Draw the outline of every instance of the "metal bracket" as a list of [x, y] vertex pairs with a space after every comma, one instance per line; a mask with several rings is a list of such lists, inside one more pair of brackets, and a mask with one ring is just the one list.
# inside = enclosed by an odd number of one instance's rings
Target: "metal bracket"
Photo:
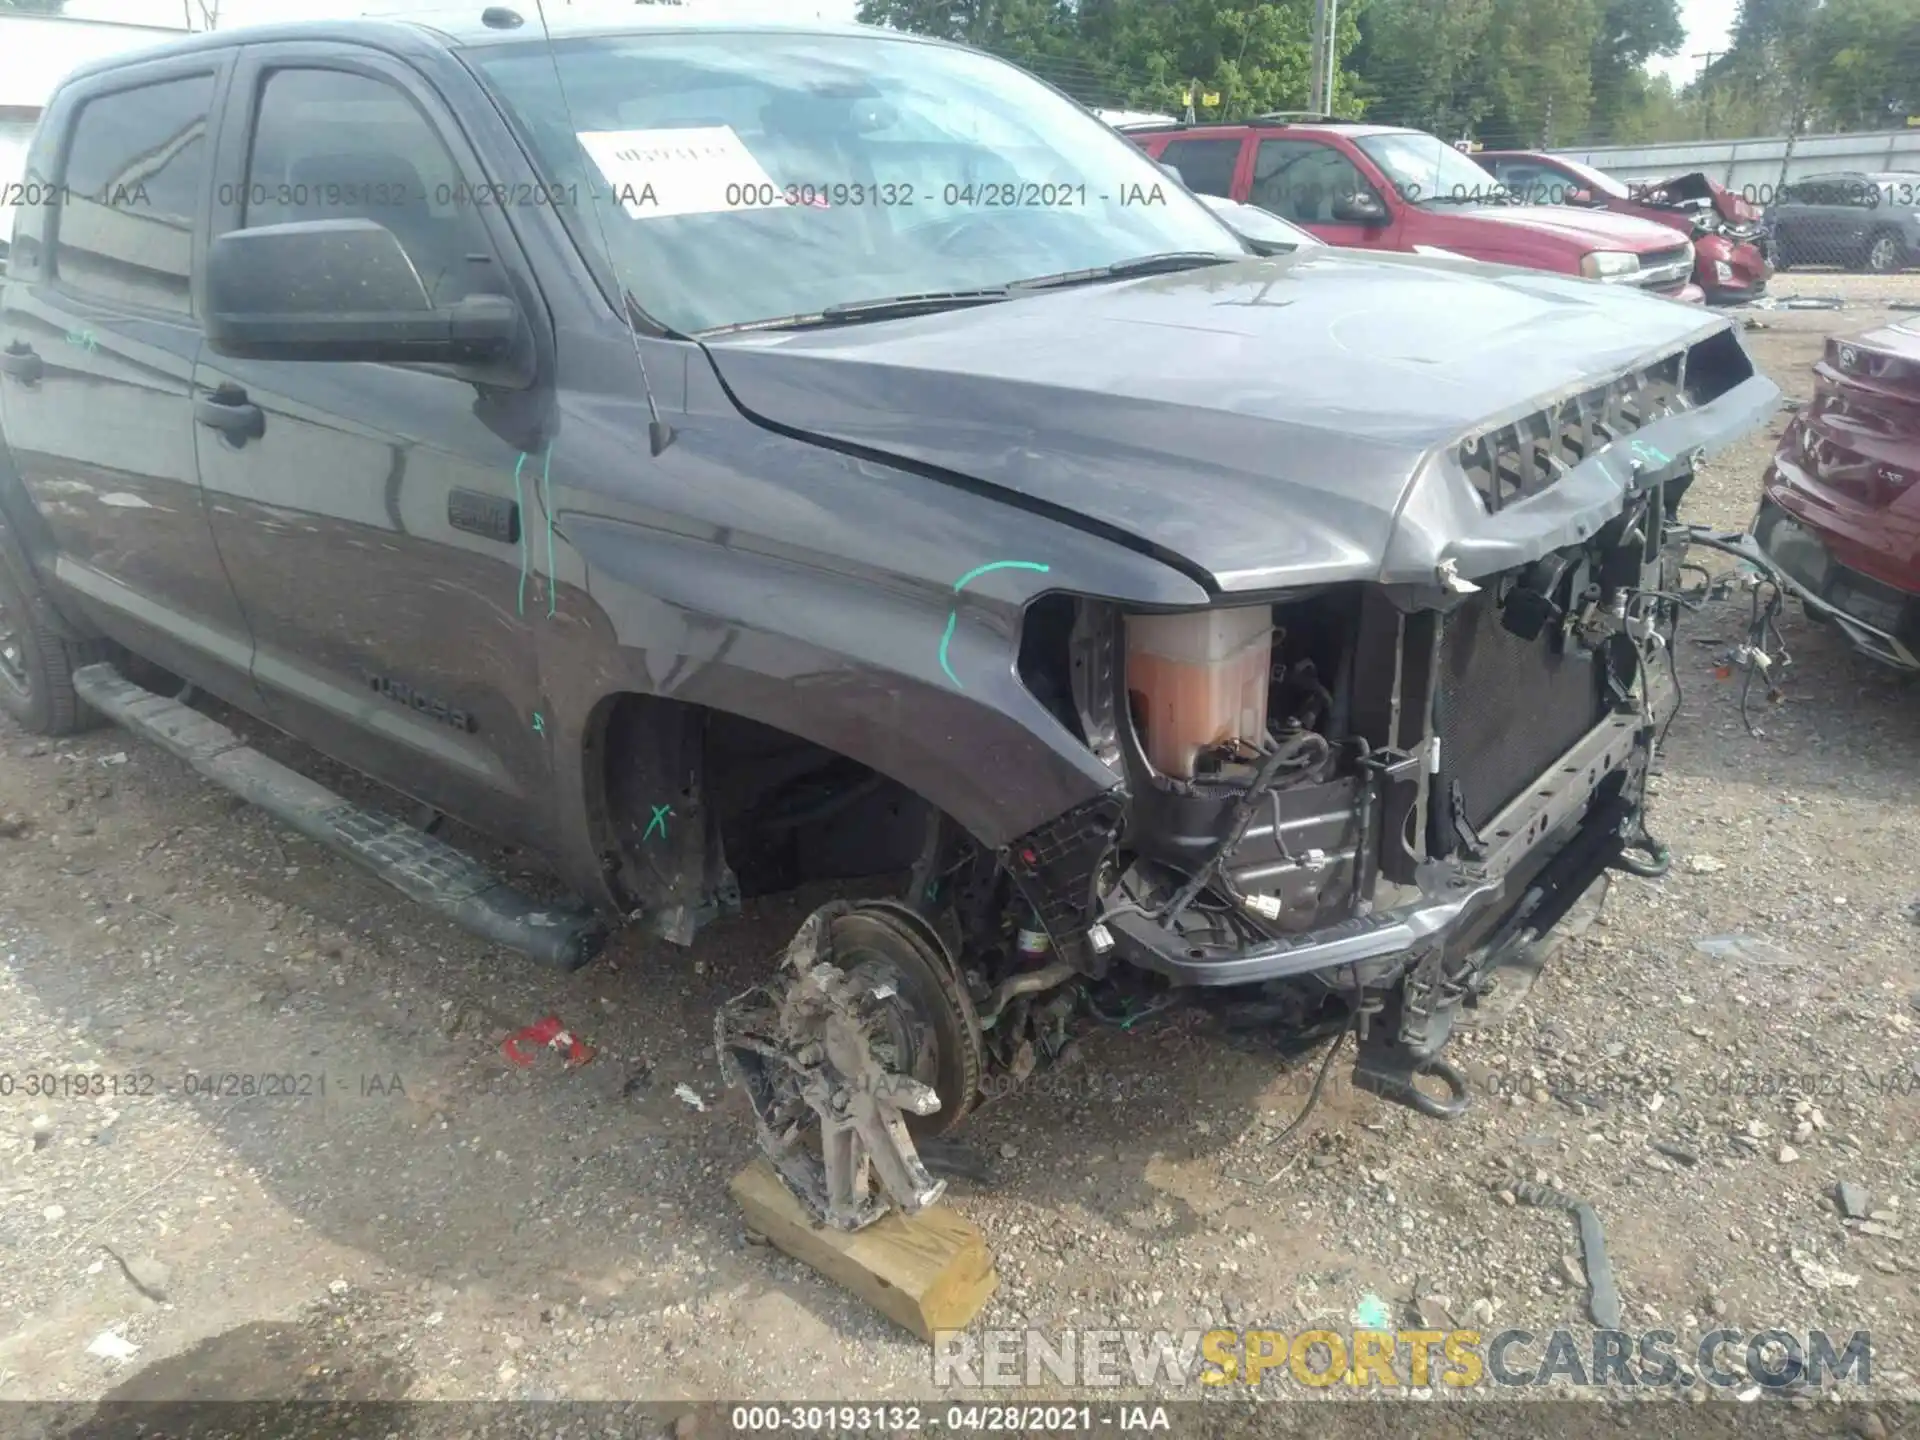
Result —
[[[1470, 1099], [1464, 1074], [1438, 1055], [1451, 1032], [1453, 1013], [1465, 995], [1465, 987], [1451, 983], [1445, 973], [1445, 950], [1437, 946], [1429, 949], [1388, 996], [1361, 1041], [1352, 1074], [1355, 1086], [1437, 1119], [1452, 1119], [1465, 1111]], [[1424, 1075], [1439, 1078], [1450, 1092], [1445, 1100], [1420, 1089], [1416, 1081]]]
[[1451, 779], [1448, 786], [1448, 808], [1453, 828], [1461, 846], [1473, 860], [1483, 859], [1488, 851], [1485, 841], [1466, 817], [1464, 792], [1458, 780]]

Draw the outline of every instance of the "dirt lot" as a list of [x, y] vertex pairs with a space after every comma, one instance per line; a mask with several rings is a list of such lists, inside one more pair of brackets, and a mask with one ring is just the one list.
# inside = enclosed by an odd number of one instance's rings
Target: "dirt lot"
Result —
[[[168, 755], [111, 729], [55, 744], [0, 730], [0, 998], [0, 1399], [333, 1396], [440, 1398], [910, 1397], [933, 1393], [929, 1350], [743, 1231], [724, 1184], [751, 1153], [745, 1118], [722, 1098], [710, 1042], [714, 1004], [755, 980], [813, 896], [764, 903], [687, 954], [625, 938], [585, 972], [557, 978], [469, 939], [192, 776]], [[1653, 827], [1678, 858], [1665, 880], [1617, 879], [1600, 924], [1562, 953], [1515, 1017], [1458, 1044], [1481, 1089], [1464, 1119], [1436, 1124], [1335, 1083], [1304, 1130], [1279, 1147], [1270, 1139], [1303, 1102], [1314, 1066], [1184, 1021], [1094, 1037], [1077, 1069], [982, 1113], [965, 1134], [992, 1172], [952, 1193], [994, 1244], [1003, 1284], [983, 1323], [1050, 1327], [1337, 1326], [1418, 1300], [1429, 1320], [1543, 1332], [1585, 1323], [1571, 1221], [1511, 1203], [1513, 1185], [1537, 1177], [1593, 1202], [1602, 1217], [1630, 1328], [1873, 1331], [1873, 1395], [1913, 1395], [1920, 1370], [1920, 1046], [1920, 693], [1853, 658], [1836, 636], [1790, 611], [1784, 629], [1797, 663], [1784, 705], [1757, 705], [1755, 739], [1714, 669], [1744, 631], [1744, 598], [1691, 617], [1678, 650], [1687, 703], [1665, 757]], [[1776, 291], [1845, 295], [1844, 311], [1768, 311], [1749, 336], [1764, 366], [1796, 398], [1824, 339], [1920, 297], [1920, 279], [1792, 275]], [[1775, 429], [1718, 458], [1694, 493], [1692, 516], [1732, 528], [1746, 521]], [[599, 1049], [584, 1069], [505, 1064], [499, 1034], [553, 1011]], [[188, 1074], [293, 1077], [297, 1096], [183, 1093]], [[120, 1094], [31, 1096], [27, 1076], [100, 1072]], [[1845, 1225], [1828, 1194], [1840, 1180], [1863, 1186], [1877, 1220]], [[120, 1362], [87, 1353], [108, 1329], [138, 1349]], [[269, 741], [317, 775], [354, 788], [321, 762]]]

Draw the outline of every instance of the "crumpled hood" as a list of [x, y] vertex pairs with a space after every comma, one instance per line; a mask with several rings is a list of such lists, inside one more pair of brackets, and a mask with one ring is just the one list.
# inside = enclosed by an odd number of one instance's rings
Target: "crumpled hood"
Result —
[[[969, 479], [1180, 560], [1223, 590], [1375, 577], [1421, 547], [1393, 541], [1416, 484], [1461, 492], [1411, 507], [1434, 536], [1485, 529], [1506, 544], [1575, 524], [1548, 492], [1489, 516], [1462, 517], [1475, 499], [1464, 478], [1429, 460], [1474, 427], [1526, 413], [1541, 396], [1599, 382], [1728, 326], [1723, 318], [1629, 289], [1465, 262], [1370, 256], [1333, 247], [1158, 277], [1054, 292], [930, 316], [819, 331], [742, 333], [707, 343], [719, 376], [747, 415], [783, 429]], [[1497, 564], [1497, 551], [1468, 546], [1482, 570]]]
[[1649, 219], [1602, 210], [1588, 210], [1562, 206], [1522, 206], [1482, 206], [1460, 213], [1475, 221], [1549, 231], [1566, 239], [1585, 243], [1591, 248], [1614, 249], [1637, 254], [1673, 249], [1677, 242], [1672, 229]]
[[1708, 201], [1714, 211], [1721, 219], [1733, 224], [1750, 225], [1759, 222], [1762, 212], [1760, 207], [1699, 171], [1691, 171], [1637, 189], [1637, 198], [1663, 193], [1669, 196], [1668, 204], [1677, 209], [1684, 209], [1687, 202]]

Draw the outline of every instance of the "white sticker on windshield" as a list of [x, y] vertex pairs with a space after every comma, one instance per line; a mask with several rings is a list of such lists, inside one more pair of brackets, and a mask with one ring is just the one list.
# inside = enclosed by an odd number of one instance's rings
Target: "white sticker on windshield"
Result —
[[722, 126], [579, 132], [577, 138], [608, 181], [613, 199], [635, 220], [764, 208], [785, 205], [779, 188], [730, 126]]

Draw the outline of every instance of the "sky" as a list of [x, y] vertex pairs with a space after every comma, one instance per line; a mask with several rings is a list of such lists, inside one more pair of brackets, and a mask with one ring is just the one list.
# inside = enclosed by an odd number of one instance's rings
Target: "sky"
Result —
[[1703, 67], [1702, 52], [1725, 50], [1738, 9], [1738, 0], [1682, 0], [1681, 9], [1682, 22], [1687, 31], [1687, 40], [1676, 56], [1658, 58], [1649, 66], [1654, 72], [1669, 75], [1677, 84], [1689, 80]]
[[[1688, 38], [1677, 55], [1654, 60], [1652, 68], [1683, 83], [1702, 67], [1701, 52], [1725, 49], [1739, 0], [1682, 0], [1682, 18]], [[408, 0], [218, 0], [222, 29], [233, 25], [360, 14], [372, 9], [390, 10], [403, 7]], [[186, 6], [203, 0], [68, 0], [67, 13], [72, 16], [174, 25], [181, 23]], [[727, 15], [772, 14], [800, 18], [810, 13], [825, 20], [851, 20], [857, 0], [690, 0], [704, 10]], [[619, 0], [545, 0], [549, 6], [601, 9], [625, 9]], [[431, 0], [418, 8], [441, 8], [446, 0]], [[472, 0], [475, 9], [482, 8], [487, 0]], [[521, 0], [531, 9], [533, 0]]]

